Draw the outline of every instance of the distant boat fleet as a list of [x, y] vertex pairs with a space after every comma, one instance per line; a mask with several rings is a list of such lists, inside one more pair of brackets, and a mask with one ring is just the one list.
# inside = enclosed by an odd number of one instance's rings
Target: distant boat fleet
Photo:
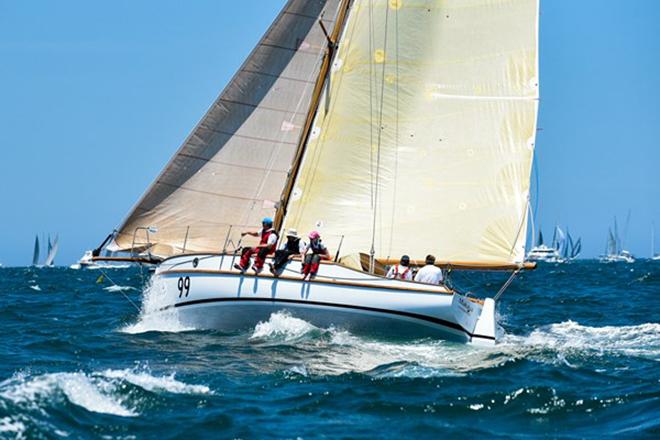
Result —
[[[527, 260], [531, 261], [553, 263], [564, 263], [577, 259], [581, 252], [582, 248], [581, 238], [574, 240], [566, 228], [566, 234], [559, 226], [555, 226], [552, 241], [550, 245], [544, 243], [542, 231], [540, 230], [532, 245], [527, 255]], [[625, 245], [628, 227], [630, 219], [630, 213], [628, 213], [623, 233], [621, 235], [616, 217], [614, 219], [613, 227], [609, 227], [606, 241], [605, 252], [597, 258], [602, 263], [635, 263], [635, 258], [630, 251], [625, 249]], [[660, 254], [655, 252], [655, 227], [652, 223], [651, 236], [651, 260], [660, 261]]]
[[48, 235], [47, 242], [47, 254], [45, 260], [41, 264], [39, 263], [40, 255], [40, 244], [38, 235], [36, 235], [35, 240], [33, 253], [32, 266], [35, 267], [54, 267], [55, 263], [55, 258], [57, 254], [59, 246], [59, 238], [57, 234], [54, 239], [51, 241], [50, 235]]
[[527, 255], [527, 259], [531, 261], [541, 261], [551, 263], [562, 263], [574, 260], [580, 255], [582, 248], [581, 238], [574, 240], [567, 228], [566, 233], [558, 226], [555, 226], [551, 245], [544, 244], [543, 233], [539, 230], [538, 238]]

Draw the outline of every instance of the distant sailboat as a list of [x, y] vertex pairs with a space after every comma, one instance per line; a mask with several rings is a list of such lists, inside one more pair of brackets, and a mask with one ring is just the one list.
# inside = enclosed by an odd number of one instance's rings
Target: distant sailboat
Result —
[[655, 261], [660, 261], [660, 254], [655, 253], [655, 244], [654, 223], [652, 223], [651, 236], [651, 259]]
[[39, 261], [40, 253], [40, 246], [38, 236], [37, 234], [35, 237], [34, 249], [33, 252], [32, 266], [37, 266]]
[[567, 227], [566, 232], [566, 238], [564, 241], [563, 246], [561, 250], [561, 258], [564, 262], [573, 260], [577, 258], [581, 252], [581, 237], [576, 241], [574, 241]]
[[55, 258], [57, 254], [59, 245], [59, 239], [57, 234], [51, 243], [50, 234], [48, 237], [48, 251], [46, 259], [44, 262], [44, 267], [53, 267]]
[[[625, 237], [626, 233], [624, 233], [624, 238], [622, 241], [619, 234], [618, 223], [616, 217], [614, 219], [614, 230], [608, 228], [608, 235], [604, 254], [600, 256], [599, 260], [604, 263], [622, 262], [631, 263], [635, 262], [634, 256], [628, 251], [623, 249], [625, 242]], [[627, 218], [625, 230], [627, 232], [630, 216], [630, 212]]]

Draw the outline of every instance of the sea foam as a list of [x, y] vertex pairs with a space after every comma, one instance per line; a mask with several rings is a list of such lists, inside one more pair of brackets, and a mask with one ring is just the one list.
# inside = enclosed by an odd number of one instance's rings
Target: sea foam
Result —
[[[207, 385], [188, 384], [175, 379], [175, 375], [157, 376], [145, 370], [110, 370], [100, 372], [69, 372], [51, 373], [35, 376], [29, 376], [23, 373], [16, 374], [11, 378], [0, 383], [0, 398], [20, 407], [24, 410], [34, 410], [42, 412], [47, 408], [66, 401], [92, 412], [101, 413], [124, 417], [133, 417], [139, 415], [138, 407], [141, 401], [139, 394], [132, 393], [129, 384], [140, 390], [151, 392], [194, 395], [199, 394], [207, 395], [213, 393]], [[19, 428], [16, 421], [4, 420], [5, 429], [12, 427]]]
[[131, 334], [137, 334], [154, 331], [159, 332], [178, 332], [194, 330], [194, 328], [185, 326], [180, 323], [177, 310], [174, 308], [165, 308], [171, 305], [167, 300], [165, 285], [163, 281], [153, 277], [148, 285], [144, 287], [141, 310], [136, 322], [125, 326], [118, 330], [121, 332]]
[[562, 354], [580, 354], [599, 355], [616, 354], [634, 357], [641, 357], [659, 361], [660, 357], [660, 324], [654, 323], [648, 323], [632, 326], [613, 326], [593, 327], [582, 325], [573, 321], [567, 321], [538, 328], [527, 336], [506, 335], [503, 340], [504, 345], [511, 344], [529, 348], [550, 350]]

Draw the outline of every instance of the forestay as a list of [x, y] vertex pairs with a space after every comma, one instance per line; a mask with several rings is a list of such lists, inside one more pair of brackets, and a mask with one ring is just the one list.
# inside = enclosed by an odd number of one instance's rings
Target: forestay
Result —
[[285, 226], [305, 231], [319, 228], [327, 243], [335, 247], [344, 235], [341, 255], [373, 252], [377, 258], [397, 257], [405, 253], [422, 260], [427, 253], [434, 253], [440, 260], [482, 263], [520, 263], [524, 258], [530, 175], [535, 143], [537, 108], [539, 94], [537, 48], [538, 0], [357, 0], [353, 3], [332, 69], [329, 96], [319, 106], [285, 218]]
[[175, 155], [127, 217], [109, 249], [114, 250], [146, 249], [146, 232], [140, 228], [150, 227], [158, 232], [149, 234], [150, 253], [160, 256], [168, 256], [182, 251], [185, 243], [186, 251], [220, 251], [231, 224], [234, 243], [242, 228], [259, 226], [261, 216], [275, 214], [276, 202], [280, 199], [308, 111], [312, 94], [327, 44], [318, 22], [321, 17], [328, 28], [333, 27], [340, 0], [290, 0], [237, 73]]

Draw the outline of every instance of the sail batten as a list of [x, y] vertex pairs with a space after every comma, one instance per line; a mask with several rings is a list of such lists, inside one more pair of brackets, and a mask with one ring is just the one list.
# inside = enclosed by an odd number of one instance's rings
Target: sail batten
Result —
[[322, 98], [287, 210], [285, 226], [300, 230], [319, 229], [330, 246], [337, 246], [343, 236], [342, 255], [365, 253], [373, 246], [376, 258], [396, 257], [404, 253], [418, 259], [431, 252], [443, 260], [500, 263], [523, 262], [531, 168], [535, 141], [538, 100], [538, 65], [537, 46], [538, 4], [536, 0], [483, 0], [430, 2], [422, 0], [354, 0], [333, 67], [328, 88], [331, 99]]
[[[151, 255], [168, 256], [180, 252], [186, 235], [186, 250], [196, 252], [220, 250], [233, 225], [259, 225], [261, 217], [273, 215], [282, 192], [299, 142], [326, 46], [318, 21], [333, 25], [337, 15], [340, 0], [290, 0], [236, 74], [161, 173], [129, 214], [116, 235], [111, 247], [115, 251], [148, 247]], [[151, 227], [155, 232], [149, 235], [149, 244], [143, 229]], [[237, 241], [240, 230], [231, 231], [231, 239]]]

